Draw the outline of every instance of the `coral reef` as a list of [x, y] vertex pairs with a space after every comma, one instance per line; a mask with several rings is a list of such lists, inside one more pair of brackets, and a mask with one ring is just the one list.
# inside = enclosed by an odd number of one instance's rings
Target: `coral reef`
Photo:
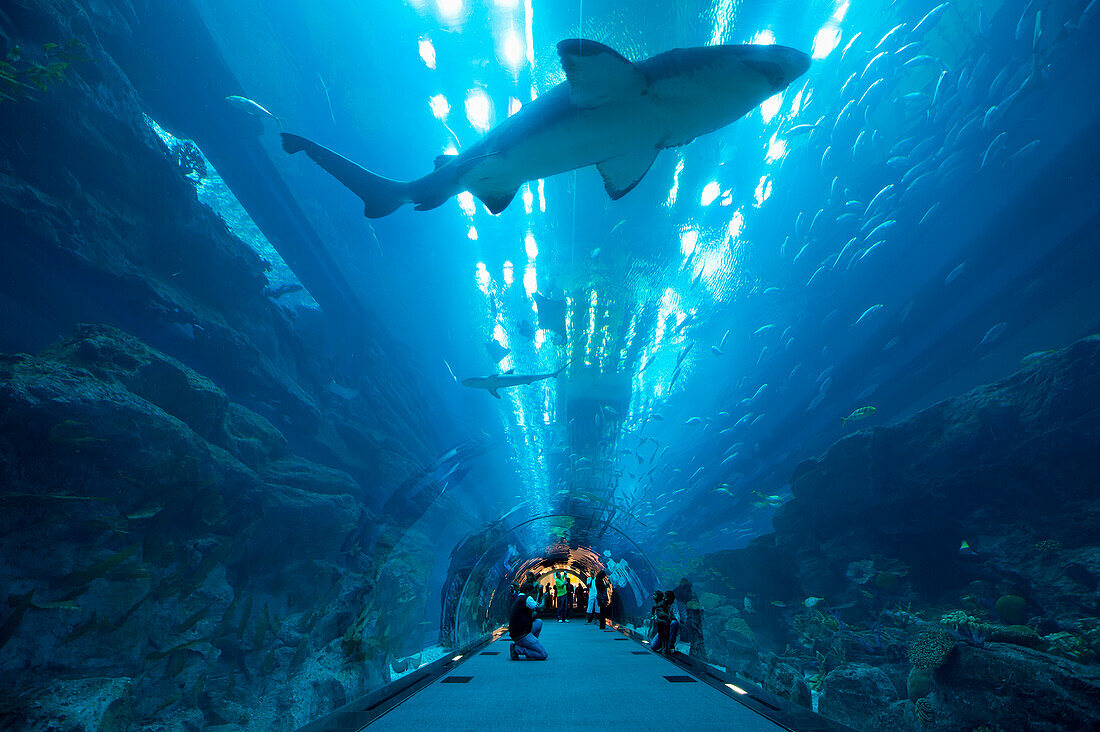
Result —
[[[1100, 337], [1089, 337], [1032, 364], [1007, 379], [935, 405], [899, 423], [851, 434], [796, 470], [791, 482], [794, 498], [776, 510], [773, 535], [758, 538], [745, 549], [711, 553], [695, 563], [699, 592], [725, 592], [717, 607], [704, 613], [708, 659], [748, 676], [775, 693], [806, 703], [800, 686], [789, 679], [805, 678], [821, 712], [858, 729], [1025, 729], [1075, 730], [1095, 727], [1100, 719], [1100, 626], [1095, 591], [1100, 563], [1100, 498], [1095, 477], [1100, 471], [1100, 414], [1091, 406], [1100, 403]], [[752, 630], [751, 637], [728, 619], [735, 616]], [[731, 613], [751, 596], [751, 612]]]
[[424, 600], [407, 589], [422, 585], [430, 568], [428, 538], [408, 531], [387, 552], [384, 565], [346, 551], [353, 537], [370, 544], [378, 522], [363, 502], [362, 489], [349, 475], [296, 456], [276, 426], [231, 400], [211, 380], [127, 334], [106, 326], [80, 326], [74, 334], [37, 355], [0, 356], [0, 556], [0, 584], [8, 605], [0, 623], [0, 677], [15, 696], [0, 713], [4, 722], [22, 729], [45, 729], [52, 720], [67, 720], [75, 729], [188, 728], [230, 723], [246, 729], [280, 729], [302, 723], [389, 678], [388, 662], [413, 650]]

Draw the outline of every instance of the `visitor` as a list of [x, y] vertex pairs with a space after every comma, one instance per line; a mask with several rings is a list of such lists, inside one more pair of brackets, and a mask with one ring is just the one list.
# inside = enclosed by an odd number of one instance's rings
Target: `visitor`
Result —
[[598, 586], [596, 580], [595, 575], [591, 575], [586, 579], [587, 593], [586, 624], [588, 624], [592, 621], [598, 606]]
[[654, 612], [656, 632], [651, 641], [651, 648], [656, 652], [663, 652], [668, 655], [674, 651], [680, 625], [676, 611], [676, 598], [674, 592], [667, 591], [661, 594], [660, 605], [655, 605]]
[[525, 585], [513, 604], [509, 624], [509, 635], [512, 641], [510, 648], [510, 660], [517, 660], [521, 657], [531, 660], [546, 660], [549, 654], [538, 638], [544, 625], [540, 619], [536, 619], [535, 614], [538, 605], [532, 596], [535, 590], [533, 586]]
[[[610, 614], [610, 610], [613, 599], [614, 587], [610, 582], [606, 572], [602, 571], [596, 577], [597, 594], [599, 610], [600, 630], [606, 629], [606, 625]], [[604, 586], [601, 581], [608, 583]]]
[[568, 581], [564, 571], [559, 571], [555, 576], [555, 592], [557, 600], [557, 610], [558, 608], [557, 618], [559, 623], [567, 622], [566, 616], [567, 588]]

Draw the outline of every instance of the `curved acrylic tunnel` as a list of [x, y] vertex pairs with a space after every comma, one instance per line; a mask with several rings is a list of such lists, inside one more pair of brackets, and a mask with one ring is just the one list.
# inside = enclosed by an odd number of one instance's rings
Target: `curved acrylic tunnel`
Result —
[[442, 626], [444, 634], [454, 638], [456, 645], [463, 645], [496, 628], [507, 615], [512, 599], [509, 589], [512, 582], [522, 583], [533, 577], [545, 584], [547, 573], [563, 569], [582, 581], [590, 576], [598, 579], [608, 598], [612, 619], [638, 618], [643, 615], [652, 592], [660, 584], [655, 568], [640, 546], [619, 529], [604, 523], [567, 514], [551, 514], [526, 517], [522, 506], [508, 514], [501, 527], [492, 532], [487, 545], [482, 541], [466, 542], [452, 556], [453, 583], [447, 587]]
[[[4, 0], [0, 14], [0, 729], [103, 729], [288, 731], [361, 699], [394, 698], [475, 647], [498, 683], [590, 680], [589, 650], [603, 644], [602, 680], [644, 663], [655, 699], [679, 681], [641, 637], [677, 619], [673, 661], [767, 691], [773, 699], [860, 729], [1092, 729], [1100, 723], [1100, 410], [1100, 174], [1100, 0], [596, 0], [442, 0], [227, 3], [214, 0]], [[597, 580], [616, 630], [548, 626], [551, 663], [519, 666], [483, 647], [509, 620], [512, 582], [546, 584], [557, 571]], [[622, 729], [615, 704], [588, 708]], [[527, 698], [556, 705], [542, 686]]]

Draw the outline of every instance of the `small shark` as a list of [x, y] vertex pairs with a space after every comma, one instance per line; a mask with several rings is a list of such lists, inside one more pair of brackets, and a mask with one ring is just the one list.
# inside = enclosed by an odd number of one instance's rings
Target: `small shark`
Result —
[[282, 146], [290, 155], [304, 150], [310, 158], [363, 200], [365, 217], [379, 219], [412, 202], [417, 210], [432, 210], [463, 190], [471, 191], [495, 215], [507, 208], [521, 184], [595, 164], [612, 199], [619, 199], [635, 187], [646, 174], [660, 150], [685, 145], [740, 118], [768, 98], [780, 92], [809, 69], [810, 57], [801, 51], [777, 45], [724, 45], [671, 50], [635, 64], [607, 46], [590, 40], [568, 38], [556, 46], [567, 80], [521, 108], [460, 154], [435, 158], [435, 171], [408, 183], [381, 177], [326, 148], [300, 136], [283, 133]]
[[521, 375], [514, 374], [514, 369], [509, 370], [503, 374], [495, 374], [485, 377], [473, 377], [465, 379], [461, 382], [464, 387], [486, 389], [492, 396], [499, 399], [498, 389], [531, 384], [539, 381], [557, 377], [568, 367], [569, 361], [557, 371], [545, 374]]

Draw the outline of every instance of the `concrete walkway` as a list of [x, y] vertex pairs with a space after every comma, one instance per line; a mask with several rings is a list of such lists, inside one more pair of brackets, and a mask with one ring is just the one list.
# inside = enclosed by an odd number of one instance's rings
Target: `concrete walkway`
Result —
[[375, 721], [369, 731], [431, 729], [520, 732], [524, 730], [692, 730], [774, 731], [784, 729], [712, 687], [686, 675], [683, 670], [617, 632], [574, 620], [564, 624], [546, 622], [541, 638], [550, 656], [545, 662], [509, 661], [509, 641], [506, 635]]

